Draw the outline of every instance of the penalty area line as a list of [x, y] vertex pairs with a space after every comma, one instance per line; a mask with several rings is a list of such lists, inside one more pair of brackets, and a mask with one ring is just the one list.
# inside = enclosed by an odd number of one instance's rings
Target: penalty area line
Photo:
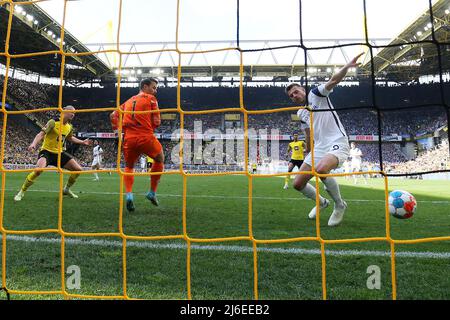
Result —
[[[392, 255], [387, 251], [365, 250], [325, 250], [326, 256], [352, 256], [389, 257]], [[90, 239], [90, 240], [66, 238], [64, 244], [72, 245], [96, 246], [122, 248], [123, 241]], [[132, 247], [150, 249], [187, 250], [186, 244], [169, 244], [157, 243], [146, 241], [133, 241], [129, 240], [126, 247]], [[257, 250], [260, 253], [293, 254], [298, 255], [321, 255], [321, 250], [317, 249], [285, 248], [276, 248], [258, 247]], [[400, 252], [396, 251], [395, 258], [444, 259], [450, 259], [450, 252], [424, 252], [404, 251]], [[228, 246], [220, 245], [194, 245], [190, 248], [195, 250], [231, 252], [238, 253], [252, 253], [254, 248], [250, 247], [232, 245]], [[7, 241], [19, 241], [29, 243], [42, 243], [61, 244], [61, 238], [37, 237], [14, 235], [7, 235]]]

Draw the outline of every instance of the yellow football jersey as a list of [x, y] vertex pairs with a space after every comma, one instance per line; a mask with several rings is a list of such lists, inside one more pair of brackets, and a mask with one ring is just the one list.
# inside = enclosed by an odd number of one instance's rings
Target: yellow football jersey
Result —
[[304, 146], [304, 142], [299, 140], [300, 141], [295, 142], [295, 141], [289, 143], [289, 145], [292, 151], [291, 159], [296, 160], [303, 160], [304, 158], [304, 150], [303, 152]]
[[151, 157], [147, 156], [147, 163], [154, 163], [154, 161]]
[[[46, 150], [53, 153], [59, 153], [59, 132], [61, 124], [60, 120], [54, 120], [52, 119], [47, 122], [46, 126], [42, 129], [45, 133], [43, 144], [40, 150]], [[73, 132], [73, 128], [70, 123], [62, 124], [62, 151], [66, 151], [66, 139], [72, 136]]]

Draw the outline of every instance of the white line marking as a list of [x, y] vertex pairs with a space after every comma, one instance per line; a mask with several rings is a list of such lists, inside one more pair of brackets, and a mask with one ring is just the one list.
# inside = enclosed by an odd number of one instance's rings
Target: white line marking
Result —
[[[390, 252], [386, 251], [352, 250], [325, 250], [327, 256], [369, 256], [390, 257]], [[152, 241], [146, 241], [127, 241], [127, 247], [132, 247], [154, 249], [162, 249], [183, 250], [187, 249], [185, 244], [164, 244]], [[92, 239], [88, 240], [78, 239], [70, 239], [65, 239], [65, 244], [70, 245], [102, 246], [105, 247], [122, 247], [122, 241]], [[395, 258], [419, 258], [442, 259], [450, 259], [450, 252], [414, 252], [408, 251], [400, 252], [396, 251]], [[197, 250], [216, 251], [225, 251], [232, 252], [249, 253], [253, 252], [252, 247], [238, 246], [232, 245], [228, 246], [220, 245], [191, 245], [191, 249]], [[286, 254], [320, 255], [321, 251], [317, 249], [283, 248], [271, 248], [259, 247], [257, 252], [262, 252]], [[57, 244], [61, 243], [61, 238], [36, 237], [12, 235], [7, 235], [7, 241], [18, 241], [38, 243], [52, 243]], [[0, 234], [0, 239], [3, 237]]]
[[[187, 198], [205, 198], [228, 199], [233, 199], [248, 200], [248, 197], [240, 196], [231, 196], [209, 195], [192, 195], [188, 194]], [[267, 200], [279, 200], [308, 201], [312, 201], [303, 197], [299, 194], [299, 197], [292, 198], [292, 197], [268, 197], [253, 196], [252, 199]], [[354, 202], [385, 202], [385, 199], [345, 199], [345, 201]], [[420, 203], [445, 204], [450, 204], [450, 201], [446, 200], [421, 200]], [[119, 195], [119, 192], [101, 192], [93, 191], [85, 192], [81, 192], [87, 194], [112, 195]], [[52, 190], [34, 189], [26, 191], [29, 192], [54, 193], [59, 193], [59, 190]], [[158, 197], [182, 197], [182, 194], [168, 194], [158, 193]], [[17, 189], [10, 189], [6, 188], [5, 191], [10, 191], [17, 192]], [[76, 191], [73, 192], [77, 193]]]

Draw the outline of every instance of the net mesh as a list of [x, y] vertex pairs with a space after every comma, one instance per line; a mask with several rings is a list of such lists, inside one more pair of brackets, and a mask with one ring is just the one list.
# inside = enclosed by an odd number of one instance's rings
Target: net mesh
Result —
[[[395, 245], [445, 241], [450, 240], [450, 236], [433, 237], [407, 240], [394, 239], [391, 237], [388, 198], [389, 182], [388, 177], [398, 175], [386, 173], [383, 167], [381, 108], [377, 102], [374, 57], [374, 49], [383, 46], [374, 46], [370, 41], [368, 34], [366, 1], [363, 0], [365, 42], [323, 47], [319, 49], [336, 48], [352, 45], [366, 46], [369, 50], [371, 71], [370, 77], [373, 106], [376, 110], [378, 119], [378, 137], [380, 170], [354, 174], [382, 174], [384, 181], [386, 234], [382, 237], [373, 237], [331, 240], [322, 238], [320, 224], [320, 210], [318, 192], [316, 199], [317, 212], [316, 219], [316, 237], [301, 237], [271, 240], [255, 238], [253, 230], [253, 179], [276, 176], [286, 176], [286, 173], [278, 174], [253, 174], [246, 172], [200, 173], [188, 173], [183, 168], [183, 147], [184, 139], [183, 132], [186, 115], [213, 114], [217, 113], [238, 112], [242, 114], [244, 119], [245, 169], [249, 164], [249, 115], [258, 114], [267, 114], [299, 110], [300, 106], [265, 110], [249, 110], [244, 105], [244, 56], [246, 52], [283, 49], [288, 48], [301, 48], [304, 53], [304, 79], [308, 88], [308, 53], [320, 48], [308, 48], [304, 42], [302, 26], [302, 1], [299, 0], [299, 32], [300, 36], [298, 45], [245, 50], [240, 48], [240, 1], [237, 0], [236, 47], [187, 52], [179, 49], [179, 32], [180, 4], [181, 0], [177, 0], [176, 49], [164, 49], [155, 52], [175, 51], [178, 58], [177, 112], [180, 118], [180, 162], [178, 171], [163, 172], [163, 175], [177, 174], [182, 176], [183, 195], [182, 200], [182, 234], [162, 236], [136, 236], [125, 234], [123, 227], [123, 176], [128, 175], [150, 175], [151, 173], [141, 174], [124, 172], [121, 168], [120, 152], [123, 140], [119, 137], [119, 152], [117, 156], [117, 172], [120, 176], [119, 233], [94, 233], [66, 232], [63, 228], [63, 176], [71, 173], [60, 168], [61, 158], [59, 154], [57, 168], [44, 168], [43, 171], [55, 171], [59, 173], [58, 227], [53, 229], [21, 231], [9, 230], [4, 227], [4, 212], [6, 173], [30, 172], [34, 169], [8, 170], [1, 166], [2, 180], [0, 214], [0, 229], [2, 236], [2, 290], [6, 291], [8, 296], [16, 294], [45, 295], [60, 295], [65, 298], [132, 299], [127, 292], [127, 240], [153, 241], [178, 239], [185, 241], [187, 248], [186, 266], [187, 284], [187, 299], [192, 299], [191, 284], [191, 247], [193, 243], [205, 243], [247, 241], [253, 245], [253, 297], [258, 300], [258, 245], [265, 245], [306, 241], [320, 243], [322, 271], [322, 298], [327, 299], [326, 245], [371, 242], [382, 242], [390, 245], [390, 254], [392, 285], [392, 299], [397, 299], [396, 262]], [[61, 30], [61, 38], [59, 50], [21, 54], [13, 54], [9, 53], [11, 30], [15, 5], [29, 5], [40, 1], [14, 2], [10, 1], [0, 1], [9, 11], [5, 50], [0, 55], [6, 57], [6, 72], [3, 89], [1, 114], [3, 114], [3, 121], [0, 160], [2, 164], [5, 157], [5, 142], [8, 119], [9, 115], [48, 111], [64, 112], [62, 102], [63, 86], [66, 57], [87, 55], [65, 51], [63, 46], [64, 38], [67, 0], [64, 1], [64, 12]], [[194, 238], [189, 235], [187, 229], [187, 211], [186, 207], [188, 178], [195, 176], [219, 176], [233, 174], [246, 175], [248, 179], [248, 236], [217, 238]], [[183, 111], [181, 100], [182, 54], [204, 54], [221, 51], [238, 51], [240, 59], [239, 107], [197, 111]], [[65, 256], [65, 237], [88, 237], [121, 238], [122, 245], [123, 294], [115, 296], [74, 294], [66, 291]], [[61, 289], [56, 291], [24, 291], [7, 289], [7, 235], [36, 235], [48, 234], [58, 235], [61, 240]], [[15, 111], [6, 110], [5, 106], [7, 94], [8, 74], [12, 59], [27, 58], [40, 55], [55, 55], [61, 55], [59, 96], [57, 107]], [[117, 110], [122, 118], [124, 112], [119, 108], [120, 102], [121, 72], [124, 55], [143, 53], [141, 52], [124, 52], [120, 50], [120, 36], [123, 1], [119, 1], [119, 21], [116, 49], [92, 52], [87, 54], [115, 53], [119, 55], [119, 70], [117, 82], [117, 96], [115, 108], [90, 109], [69, 111], [77, 113], [84, 112], [110, 112]], [[449, 107], [445, 100], [444, 93], [442, 65], [442, 43], [436, 37], [434, 30], [433, 2], [429, 0], [429, 13], [432, 26], [431, 40], [411, 42], [407, 44], [432, 43], [436, 48], [438, 56], [440, 99], [440, 107], [444, 108], [450, 124]], [[320, 177], [337, 176], [344, 176], [349, 174], [320, 174], [314, 171], [314, 162], [312, 172], [289, 173], [288, 175], [301, 174], [312, 174], [315, 178], [315, 186], [318, 191]], [[311, 135], [311, 146], [313, 146], [313, 112], [309, 109], [310, 113]], [[99, 170], [82, 171], [83, 175], [100, 171]], [[161, 109], [160, 112], [174, 112], [174, 109]], [[406, 173], [400, 175], [414, 175], [419, 173]], [[60, 129], [60, 147], [62, 139]], [[450, 170], [439, 170], [434, 172], [441, 172]]]

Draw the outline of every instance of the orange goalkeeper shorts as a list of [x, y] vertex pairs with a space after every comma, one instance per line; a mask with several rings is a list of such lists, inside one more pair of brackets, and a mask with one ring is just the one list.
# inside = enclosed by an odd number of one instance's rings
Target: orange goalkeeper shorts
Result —
[[123, 146], [124, 157], [127, 167], [134, 168], [134, 165], [140, 156], [140, 155], [144, 154], [152, 158], [154, 158], [162, 152], [162, 146], [158, 140], [154, 135], [148, 136], [133, 136], [129, 137], [125, 134]]

